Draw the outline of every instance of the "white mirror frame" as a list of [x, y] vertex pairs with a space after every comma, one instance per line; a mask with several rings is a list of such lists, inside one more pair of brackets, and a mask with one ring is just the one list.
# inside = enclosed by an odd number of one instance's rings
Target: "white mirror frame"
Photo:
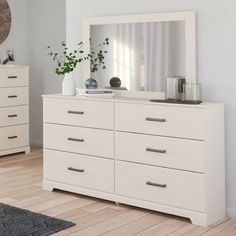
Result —
[[[129, 23], [155, 22], [178, 21], [184, 21], [186, 30], [185, 29], [186, 51], [186, 83], [197, 83], [196, 76], [196, 13], [193, 11], [189, 11], [187, 12], [179, 12], [157, 13], [153, 14], [131, 15], [109, 16], [84, 18], [84, 42], [88, 42], [90, 38], [90, 27], [93, 25], [101, 25], [112, 24]], [[125, 96], [131, 93], [134, 94], [134, 93], [140, 97], [140, 93], [141, 93], [146, 97], [153, 97], [153, 96], [157, 97], [157, 92], [132, 92], [130, 91], [128, 92], [122, 92]], [[84, 65], [84, 77], [89, 79], [90, 75], [90, 71], [89, 60]], [[86, 49], [89, 53], [90, 49], [90, 46], [88, 43]], [[164, 93], [159, 93], [162, 98]], [[149, 94], [150, 96], [146, 95]]]

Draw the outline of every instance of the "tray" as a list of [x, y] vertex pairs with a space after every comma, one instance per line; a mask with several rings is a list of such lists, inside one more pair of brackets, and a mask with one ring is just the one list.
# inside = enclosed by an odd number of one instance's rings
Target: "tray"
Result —
[[202, 103], [202, 101], [187, 101], [175, 100], [165, 99], [167, 100], [155, 99], [151, 99], [150, 102], [163, 103], [178, 104], [194, 105], [198, 105]]

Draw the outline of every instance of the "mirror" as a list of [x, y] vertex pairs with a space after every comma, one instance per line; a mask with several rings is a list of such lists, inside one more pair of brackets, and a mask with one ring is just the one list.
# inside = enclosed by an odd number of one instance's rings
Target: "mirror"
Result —
[[[195, 12], [183, 12], [181, 13], [163, 13], [140, 15], [100, 17], [90, 18], [85, 19], [84, 29], [85, 41], [91, 40], [89, 51], [98, 50], [99, 45], [107, 38], [109, 39], [109, 46], [105, 47], [103, 51], [107, 51], [104, 61], [104, 69], [101, 66], [96, 73], [96, 78], [101, 88], [111, 88], [117, 90], [141, 92], [161, 92], [165, 91], [166, 77], [178, 76], [185, 77], [187, 82], [196, 83], [196, 77], [195, 18]], [[85, 65], [85, 77], [90, 78], [90, 65]], [[109, 82], [113, 77], [113, 83]]]
[[[101, 68], [96, 72], [96, 78], [101, 88], [109, 88], [121, 90], [136, 91], [156, 91], [160, 92], [165, 90], [165, 78], [172, 76], [186, 76], [185, 35], [185, 22], [181, 21], [177, 21], [173, 22], [159, 22], [137, 23], [120, 24], [100, 25], [92, 25], [90, 29], [91, 43], [91, 48], [98, 52], [98, 45], [107, 38], [109, 39], [109, 46], [104, 45], [106, 52], [104, 62], [105, 69]], [[110, 80], [115, 77], [122, 83], [116, 84], [114, 78], [110, 85]]]

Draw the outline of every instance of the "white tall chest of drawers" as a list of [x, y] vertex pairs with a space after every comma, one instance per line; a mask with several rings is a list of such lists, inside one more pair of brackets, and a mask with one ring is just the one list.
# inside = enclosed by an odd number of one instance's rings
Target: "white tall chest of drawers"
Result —
[[190, 218], [193, 223], [204, 226], [209, 225], [225, 217], [225, 185], [224, 152], [224, 105], [219, 103], [204, 103], [200, 105], [175, 105], [159, 103], [152, 103], [147, 100], [122, 98], [105, 99], [70, 97], [64, 97], [60, 95], [45, 95], [44, 100], [44, 176], [43, 187], [47, 190], [60, 189], [131, 205]]
[[25, 66], [9, 66], [0, 66], [0, 156], [5, 155], [21, 152], [30, 153], [29, 140], [29, 67]]

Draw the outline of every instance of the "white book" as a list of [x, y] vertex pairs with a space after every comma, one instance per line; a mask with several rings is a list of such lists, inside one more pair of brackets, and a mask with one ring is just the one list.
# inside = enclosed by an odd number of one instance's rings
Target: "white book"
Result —
[[77, 93], [84, 94], [112, 94], [113, 92], [113, 90], [111, 89], [84, 89], [78, 88], [76, 89]]
[[114, 96], [114, 94], [90, 94], [78, 93], [75, 95], [85, 97], [90, 97], [105, 98], [113, 98]]

